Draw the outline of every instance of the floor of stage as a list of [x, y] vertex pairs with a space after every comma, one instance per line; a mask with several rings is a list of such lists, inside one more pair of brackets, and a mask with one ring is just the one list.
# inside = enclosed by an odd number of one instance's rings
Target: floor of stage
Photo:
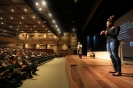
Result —
[[68, 61], [68, 60], [76, 64], [74, 65], [72, 65], [71, 68], [71, 72], [72, 78], [75, 83], [78, 87], [79, 88], [133, 88], [133, 64], [131, 63], [122, 64], [122, 76], [112, 76], [112, 74], [107, 72], [113, 69], [112, 66], [112, 64], [110, 60], [94, 58], [93, 57], [89, 57], [83, 56], [82, 60], [81, 58], [80, 60], [77, 55], [66, 56], [66, 61]]

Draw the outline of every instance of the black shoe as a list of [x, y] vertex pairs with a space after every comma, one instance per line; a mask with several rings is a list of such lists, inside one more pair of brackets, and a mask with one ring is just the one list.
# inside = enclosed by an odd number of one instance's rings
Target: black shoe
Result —
[[24, 82], [19, 82], [17, 85], [17, 87], [20, 87], [23, 83]]
[[31, 76], [30, 74], [29, 78], [33, 78], [32, 74]]

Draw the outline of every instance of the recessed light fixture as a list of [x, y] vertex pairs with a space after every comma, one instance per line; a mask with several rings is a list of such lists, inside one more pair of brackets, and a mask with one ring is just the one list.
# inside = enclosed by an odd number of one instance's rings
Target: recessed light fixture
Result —
[[53, 23], [55, 23], [55, 20], [53, 20]]
[[14, 12], [13, 8], [11, 11]]
[[24, 9], [24, 11], [27, 11], [27, 9]]
[[42, 9], [43, 8], [39, 8], [40, 12]]
[[41, 2], [43, 3], [41, 4], [46, 5], [46, 2], [44, 1]]
[[46, 21], [43, 22], [46, 23]]
[[39, 4], [37, 1], [36, 3], [37, 7]]
[[12, 26], [9, 27], [12, 28]]
[[51, 16], [53, 15], [49, 13], [50, 18]]
[[10, 18], [13, 19], [13, 17]]

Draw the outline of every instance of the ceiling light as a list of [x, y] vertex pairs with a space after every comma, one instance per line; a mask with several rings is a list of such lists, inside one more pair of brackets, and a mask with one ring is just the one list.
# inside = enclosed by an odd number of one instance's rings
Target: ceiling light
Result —
[[18, 25], [18, 27], [19, 27], [19, 26]]
[[13, 17], [10, 18], [13, 19]]
[[41, 4], [46, 5], [46, 2], [44, 1], [41, 2], [43, 3]]
[[34, 25], [34, 27], [35, 27], [35, 26]]
[[24, 9], [24, 11], [27, 11], [27, 9]]
[[0, 18], [1, 20], [2, 18], [3, 17]]
[[18, 29], [17, 28], [17, 30], [18, 30]]
[[46, 21], [43, 22], [46, 23]]
[[21, 18], [24, 19], [24, 17]]
[[32, 29], [31, 28], [31, 30], [32, 30]]
[[13, 12], [15, 10], [12, 9], [11, 11]]
[[22, 32], [23, 32], [23, 31], [22, 30]]
[[5, 23], [0, 23], [3, 24]]
[[53, 20], [53, 23], [55, 23], [55, 20]]
[[49, 14], [50, 17], [53, 15]]
[[27, 27], [27, 26], [26, 25], [26, 27]]
[[74, 27], [73, 30], [74, 31], [75, 31]]
[[57, 27], [57, 26], [58, 25], [54, 26]]
[[35, 16], [32, 17], [35, 18]]
[[37, 7], [39, 4], [37, 1], [36, 3]]
[[40, 12], [42, 9], [43, 8], [39, 8]]
[[39, 22], [38, 22], [39, 24], [41, 23]]
[[9, 27], [12, 28], [12, 26]]

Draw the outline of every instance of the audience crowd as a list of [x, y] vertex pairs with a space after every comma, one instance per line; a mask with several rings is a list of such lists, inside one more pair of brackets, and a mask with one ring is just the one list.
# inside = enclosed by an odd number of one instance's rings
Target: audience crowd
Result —
[[43, 63], [52, 59], [55, 57], [60, 57], [61, 55], [56, 54], [52, 52], [48, 53], [48, 52], [39, 51], [35, 51], [26, 49], [22, 49], [16, 48], [17, 49], [9, 48], [0, 48], [0, 88], [15, 88], [20, 87], [23, 83], [24, 81], [22, 80], [26, 80], [28, 78], [30, 79], [37, 75], [37, 71], [39, 71], [38, 68], [39, 65], [43, 64]]

